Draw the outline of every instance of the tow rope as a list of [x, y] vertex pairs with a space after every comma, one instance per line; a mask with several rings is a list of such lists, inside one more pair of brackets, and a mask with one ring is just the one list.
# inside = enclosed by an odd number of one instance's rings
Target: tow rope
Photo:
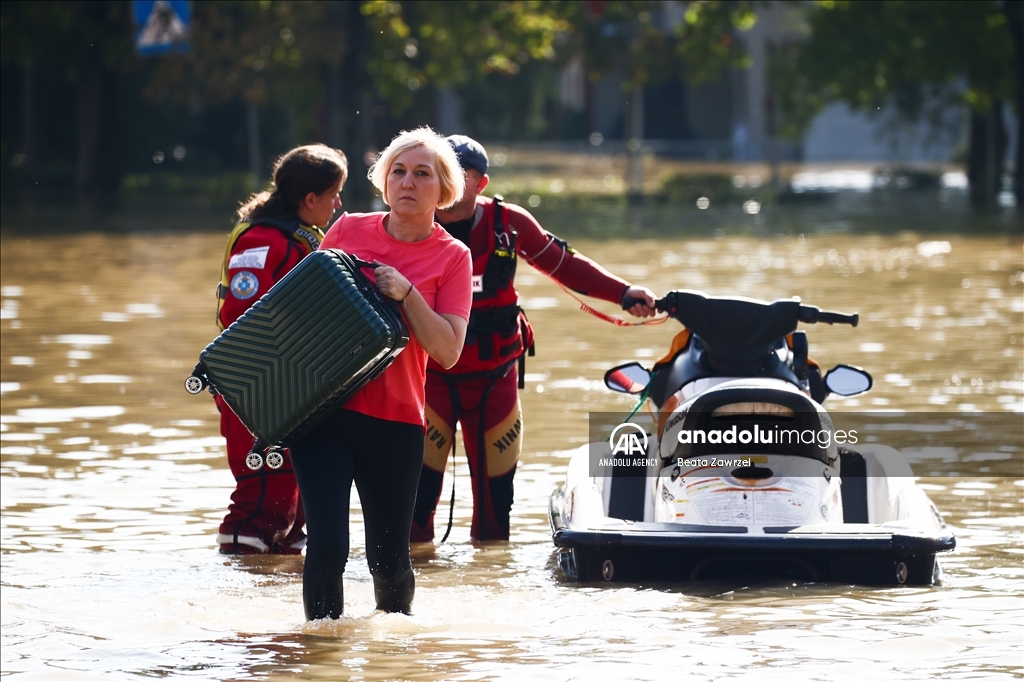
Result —
[[669, 318], [669, 314], [651, 319], [634, 322], [629, 322], [618, 316], [609, 315], [594, 308], [581, 299], [576, 294], [556, 280], [555, 281], [566, 293], [580, 304], [580, 310], [590, 314], [596, 318], [614, 325], [622, 327], [657, 325], [663, 324]]

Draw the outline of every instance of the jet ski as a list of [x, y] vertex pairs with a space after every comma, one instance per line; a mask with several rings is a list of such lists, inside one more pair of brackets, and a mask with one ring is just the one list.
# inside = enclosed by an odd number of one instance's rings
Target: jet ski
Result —
[[573, 581], [670, 581], [772, 578], [871, 585], [932, 585], [942, 578], [936, 554], [953, 550], [956, 540], [899, 451], [837, 426], [823, 404], [829, 395], [855, 396], [871, 389], [872, 376], [860, 367], [841, 363], [825, 373], [808, 354], [807, 335], [797, 325], [819, 323], [857, 325], [859, 315], [825, 311], [794, 299], [769, 302], [740, 297], [714, 297], [680, 289], [657, 301], [657, 308], [683, 325], [666, 356], [649, 369], [634, 361], [608, 370], [604, 383], [613, 391], [636, 395], [648, 409], [648, 420], [621, 415], [591, 416], [591, 442], [571, 456], [564, 483], [549, 498], [549, 519], [563, 575]]

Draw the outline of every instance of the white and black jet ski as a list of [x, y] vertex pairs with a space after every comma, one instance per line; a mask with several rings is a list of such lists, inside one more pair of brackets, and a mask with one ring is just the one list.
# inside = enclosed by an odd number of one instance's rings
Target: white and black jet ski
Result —
[[609, 425], [596, 438], [592, 414], [592, 442], [571, 457], [565, 481], [550, 497], [549, 518], [565, 577], [582, 581], [705, 580], [764, 577], [863, 584], [932, 584], [941, 578], [936, 554], [954, 549], [955, 538], [897, 450], [837, 429], [822, 404], [828, 394], [852, 396], [869, 390], [873, 381], [867, 371], [840, 364], [824, 375], [809, 357], [805, 332], [797, 330], [798, 323], [858, 324], [858, 316], [823, 311], [795, 300], [768, 302], [736, 297], [708, 297], [698, 292], [676, 290], [657, 302], [658, 308], [684, 325], [667, 356], [649, 370], [634, 362], [614, 368], [604, 376], [610, 389], [639, 395], [650, 411], [650, 425], [644, 428], [635, 419]]

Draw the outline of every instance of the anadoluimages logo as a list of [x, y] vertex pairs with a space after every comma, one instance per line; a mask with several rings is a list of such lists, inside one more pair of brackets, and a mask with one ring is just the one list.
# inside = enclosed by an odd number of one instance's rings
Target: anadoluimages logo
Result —
[[645, 430], [637, 424], [626, 422], [618, 425], [612, 431], [609, 441], [612, 445], [611, 455], [646, 456], [648, 445], [648, 436]]

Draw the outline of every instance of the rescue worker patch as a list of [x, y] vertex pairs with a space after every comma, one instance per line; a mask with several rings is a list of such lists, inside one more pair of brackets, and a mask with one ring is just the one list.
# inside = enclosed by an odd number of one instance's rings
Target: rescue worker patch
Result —
[[231, 280], [230, 286], [232, 294], [239, 300], [245, 300], [255, 296], [259, 289], [259, 280], [254, 274], [248, 271], [241, 271], [234, 275]]
[[263, 246], [256, 248], [251, 248], [231, 256], [228, 266], [229, 269], [245, 268], [256, 269], [264, 269], [270, 246]]

